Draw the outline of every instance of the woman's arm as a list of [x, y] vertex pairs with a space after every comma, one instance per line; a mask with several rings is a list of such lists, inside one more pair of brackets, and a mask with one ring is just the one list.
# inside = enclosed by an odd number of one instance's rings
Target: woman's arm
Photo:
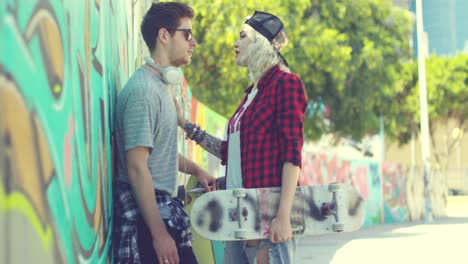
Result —
[[303, 131], [304, 121], [304, 115], [307, 105], [304, 86], [298, 77], [293, 74], [287, 74], [279, 83], [282, 89], [281, 95], [276, 103], [277, 111], [277, 127], [279, 128], [280, 146], [283, 164], [280, 202], [277, 214], [271, 225], [270, 240], [273, 242], [283, 242], [292, 238], [292, 230], [290, 220], [293, 203], [301, 168], [302, 162]]
[[190, 122], [186, 121], [185, 122], [182, 128], [186, 133], [187, 138], [189, 138], [193, 140], [204, 149], [218, 158], [222, 159], [222, 148], [223, 140], [222, 140], [211, 135], [205, 131], [200, 129], [200, 127]]
[[283, 164], [282, 179], [281, 194], [279, 208], [277, 213], [277, 217], [281, 217], [281, 218], [285, 217], [289, 221], [294, 198], [296, 191], [298, 181], [300, 172], [300, 168], [292, 163], [287, 162]]
[[184, 116], [183, 111], [179, 103], [175, 97], [173, 97], [174, 103], [176, 107], [177, 115], [177, 120], [178, 126], [182, 128], [186, 133], [186, 137], [196, 141], [202, 148], [206, 150], [213, 155], [223, 160], [223, 152], [222, 145], [223, 141], [203, 131], [199, 127], [192, 123], [186, 120]]
[[221, 159], [222, 155], [221, 154], [221, 145], [223, 141], [207, 133], [206, 133], [204, 138], [203, 141], [199, 143], [199, 145], [210, 153], [217, 157]]
[[272, 221], [270, 228], [270, 241], [274, 243], [285, 242], [292, 238], [292, 229], [290, 220], [294, 197], [296, 192], [297, 184], [299, 178], [300, 168], [297, 166], [289, 162], [285, 162], [283, 166], [282, 177], [282, 182], [280, 200], [279, 208], [276, 216]]

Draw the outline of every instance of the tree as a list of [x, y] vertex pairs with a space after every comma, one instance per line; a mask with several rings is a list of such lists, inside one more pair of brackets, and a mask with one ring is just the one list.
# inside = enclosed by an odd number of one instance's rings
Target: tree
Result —
[[[467, 105], [468, 99], [468, 54], [461, 54], [452, 58], [432, 56], [426, 60], [427, 89], [428, 111], [430, 122], [430, 130], [432, 150], [431, 153], [439, 168], [446, 169], [448, 165], [448, 161], [452, 152], [468, 129], [468, 109]], [[404, 144], [410, 141], [411, 134], [417, 135], [420, 130], [419, 86], [418, 79], [417, 64], [414, 60], [406, 64], [402, 72], [401, 78], [396, 86], [396, 97], [399, 104], [386, 112], [387, 137], [391, 140], [395, 140], [400, 144]], [[445, 141], [435, 139], [435, 128], [445, 127]]]
[[[375, 0], [360, 0], [326, 1], [312, 0], [312, 5], [306, 12], [306, 16], [312, 20], [314, 25], [321, 24], [325, 32], [334, 32], [342, 41], [335, 46], [327, 47], [319, 46], [318, 56], [314, 56], [311, 61], [314, 68], [311, 74], [320, 76], [306, 81], [312, 98], [316, 98], [320, 96], [331, 109], [330, 117], [331, 125], [330, 131], [338, 135], [344, 135], [359, 139], [365, 135], [378, 131], [379, 125], [379, 116], [393, 106], [393, 86], [399, 78], [399, 71], [404, 61], [408, 60], [410, 53], [409, 39], [410, 35], [410, 18], [406, 11], [392, 6], [391, 2]], [[350, 52], [347, 56], [336, 56], [337, 48]], [[326, 57], [323, 52], [331, 52], [331, 59]]]
[[[255, 10], [265, 10], [277, 14], [284, 20], [299, 25], [300, 16], [296, 16], [309, 5], [307, 0], [290, 0], [281, 2], [269, 0], [262, 1], [254, 0], [244, 0], [241, 4], [235, 1], [227, 1], [217, 0], [213, 1], [193, 0], [187, 2], [196, 10], [196, 16], [193, 23], [194, 33], [199, 45], [194, 53], [191, 66], [184, 69], [185, 76], [190, 84], [195, 97], [202, 102], [227, 117], [231, 116], [244, 94], [244, 90], [249, 86], [250, 82], [246, 69], [238, 67], [235, 62], [234, 44], [239, 35], [240, 28], [248, 15], [252, 15]], [[299, 30], [293, 29], [292, 32]]]
[[394, 83], [398, 80], [398, 70], [409, 56], [410, 19], [406, 11], [396, 8], [388, 0], [343, 0], [339, 1], [297, 0], [274, 1], [270, 0], [245, 0], [242, 4], [218, 0], [209, 3], [199, 0], [190, 1], [197, 13], [194, 23], [194, 30], [199, 46], [193, 57], [192, 65], [184, 70], [195, 96], [204, 103], [227, 117], [233, 113], [243, 95], [243, 91], [250, 83], [246, 70], [235, 65], [235, 59], [233, 46], [245, 17], [252, 14], [255, 9], [268, 11], [277, 14], [284, 22], [291, 42], [283, 52], [291, 67], [303, 80], [311, 103], [321, 101], [332, 109], [328, 120], [323, 120], [319, 111], [309, 111], [306, 121], [306, 133], [309, 138], [316, 138], [325, 132], [332, 132], [338, 135], [350, 135], [357, 140], [370, 132], [378, 131], [378, 118], [387, 108], [391, 107]]

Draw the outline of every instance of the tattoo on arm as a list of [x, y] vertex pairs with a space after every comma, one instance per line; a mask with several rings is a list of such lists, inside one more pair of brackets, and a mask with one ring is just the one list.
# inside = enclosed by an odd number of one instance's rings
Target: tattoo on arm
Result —
[[210, 153], [219, 158], [221, 158], [221, 146], [222, 140], [215, 137], [207, 133], [206, 134], [203, 140], [199, 145]]

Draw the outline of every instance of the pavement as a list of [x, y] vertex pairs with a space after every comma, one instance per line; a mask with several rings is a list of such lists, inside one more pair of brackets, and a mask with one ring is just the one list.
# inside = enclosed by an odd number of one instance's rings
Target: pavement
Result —
[[297, 253], [296, 264], [351, 264], [355, 263], [364, 264], [368, 263], [391, 264], [411, 264], [468, 263], [468, 202], [463, 202], [447, 207], [447, 217], [437, 218], [430, 223], [421, 221], [391, 224], [382, 224], [364, 228], [354, 232], [300, 238]]

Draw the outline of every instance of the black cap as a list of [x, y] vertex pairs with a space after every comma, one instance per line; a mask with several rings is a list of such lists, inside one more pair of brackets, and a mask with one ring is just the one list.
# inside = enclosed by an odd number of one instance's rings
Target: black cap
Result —
[[254, 15], [250, 18], [244, 22], [249, 25], [265, 37], [271, 42], [278, 34], [283, 28], [283, 24], [280, 19], [276, 16], [266, 12], [259, 11], [255, 11]]

